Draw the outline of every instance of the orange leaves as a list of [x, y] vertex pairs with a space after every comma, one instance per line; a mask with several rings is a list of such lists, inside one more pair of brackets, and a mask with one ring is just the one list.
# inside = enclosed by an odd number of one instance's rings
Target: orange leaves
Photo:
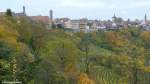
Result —
[[65, 68], [65, 72], [70, 76], [76, 77], [78, 73], [78, 72], [74, 64], [70, 63], [72, 64], [70, 64]]
[[88, 75], [84, 73], [82, 73], [79, 75], [79, 79], [77, 84], [95, 84], [94, 80], [90, 79]]
[[114, 41], [117, 40], [117, 38], [118, 38], [116, 33], [114, 32], [107, 32], [106, 35], [106, 40], [112, 43], [116, 42]]
[[127, 42], [127, 41], [128, 40], [124, 39], [115, 32], [107, 32], [106, 35], [106, 40], [110, 43], [115, 45], [116, 46], [120, 47], [124, 46]]

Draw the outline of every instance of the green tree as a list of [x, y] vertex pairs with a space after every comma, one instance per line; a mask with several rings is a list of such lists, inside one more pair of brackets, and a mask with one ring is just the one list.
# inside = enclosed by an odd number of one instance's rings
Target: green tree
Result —
[[7, 9], [6, 14], [8, 16], [12, 16], [12, 12], [11, 9]]

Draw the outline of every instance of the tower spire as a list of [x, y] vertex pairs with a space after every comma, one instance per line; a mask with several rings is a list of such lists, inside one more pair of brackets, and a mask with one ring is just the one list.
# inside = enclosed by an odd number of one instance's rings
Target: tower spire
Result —
[[147, 16], [145, 12], [145, 21], [147, 21]]

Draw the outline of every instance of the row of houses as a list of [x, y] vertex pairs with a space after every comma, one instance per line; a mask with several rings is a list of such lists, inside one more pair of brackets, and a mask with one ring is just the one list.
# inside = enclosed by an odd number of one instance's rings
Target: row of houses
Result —
[[[146, 30], [150, 30], [150, 21], [148, 21], [146, 15], [144, 20], [140, 20], [130, 21], [129, 19], [125, 21], [122, 19], [118, 17], [114, 16], [112, 19], [112, 20], [105, 21], [97, 20], [89, 20], [85, 18], [78, 20], [72, 20], [68, 18], [63, 18], [55, 19], [54, 22], [56, 25], [60, 25], [65, 28], [71, 29], [86, 30], [94, 30], [92, 31], [102, 29], [104, 30], [109, 29], [119, 29], [123, 28], [136, 27], [142, 28]], [[121, 20], [115, 20], [119, 18]]]

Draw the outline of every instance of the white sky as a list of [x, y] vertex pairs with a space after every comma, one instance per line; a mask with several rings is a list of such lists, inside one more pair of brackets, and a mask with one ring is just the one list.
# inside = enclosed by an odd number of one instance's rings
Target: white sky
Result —
[[134, 19], [138, 18], [139, 19], [143, 19], [146, 12], [149, 19], [150, 17], [150, 0], [0, 0], [0, 11], [4, 11], [8, 8], [12, 8], [11, 9], [16, 12], [22, 11], [22, 6], [24, 5], [26, 6], [26, 10], [28, 15], [40, 15], [38, 14], [45, 15], [49, 15], [49, 10], [52, 9], [53, 9], [55, 18], [60, 17], [67, 17], [75, 19], [83, 18], [96, 19], [111, 19], [114, 13], [118, 16], [119, 16], [125, 19], [129, 18]]

